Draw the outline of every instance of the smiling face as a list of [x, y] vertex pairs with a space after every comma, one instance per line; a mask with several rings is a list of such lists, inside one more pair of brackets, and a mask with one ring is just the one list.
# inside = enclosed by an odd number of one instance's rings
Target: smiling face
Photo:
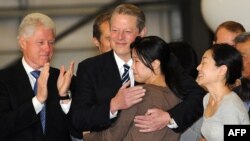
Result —
[[51, 29], [45, 28], [44, 26], [40, 25], [41, 26], [37, 26], [33, 33], [33, 34], [28, 37], [22, 36], [19, 39], [19, 43], [22, 49], [25, 61], [34, 69], [38, 69], [44, 66], [45, 63], [49, 62], [52, 57], [53, 53], [53, 49], [55, 44], [55, 38], [54, 31]]
[[215, 62], [212, 56], [212, 52], [211, 50], [207, 50], [204, 54], [202, 58], [202, 60], [198, 67], [197, 66], [198, 74], [197, 79], [197, 83], [202, 86], [206, 86], [205, 87], [218, 81], [219, 77], [219, 66], [218, 68], [215, 64]]
[[115, 13], [115, 14], [112, 15], [110, 25], [111, 23], [111, 38], [110, 40], [112, 49], [114, 50], [119, 57], [126, 61], [131, 58], [130, 53], [130, 44], [134, 41], [137, 36], [139, 36], [139, 30], [136, 25], [137, 25], [136, 17], [128, 15]]
[[142, 83], [151, 84], [154, 74], [154, 72], [143, 64], [143, 63], [138, 57], [137, 53], [133, 50], [132, 51], [132, 55], [133, 63], [132, 67], [134, 75], [135, 80], [138, 82]]

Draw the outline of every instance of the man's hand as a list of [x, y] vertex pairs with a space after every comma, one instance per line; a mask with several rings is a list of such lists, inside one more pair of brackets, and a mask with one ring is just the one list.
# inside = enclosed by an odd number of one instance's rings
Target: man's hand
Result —
[[66, 67], [62, 66], [61, 65], [60, 72], [57, 82], [57, 86], [58, 90], [60, 96], [66, 96], [70, 86], [72, 77], [74, 73], [74, 62], [71, 62], [70, 65], [69, 69], [65, 72], [65, 68]]
[[41, 72], [39, 77], [37, 81], [37, 92], [36, 96], [38, 100], [40, 103], [44, 103], [46, 100], [48, 95], [47, 82], [48, 82], [49, 74], [50, 64], [48, 63], [47, 62], [44, 66], [43, 70]]
[[160, 130], [167, 126], [169, 122], [171, 117], [170, 116], [168, 112], [162, 111], [164, 110], [153, 108], [155, 109], [148, 109], [148, 110], [145, 115], [136, 116], [134, 120], [136, 128], [137, 127], [138, 127], [140, 132], [150, 132]]
[[127, 87], [130, 85], [130, 81], [128, 81], [121, 87], [115, 97], [111, 99], [110, 107], [111, 112], [113, 113], [119, 110], [126, 109], [134, 105], [135, 104], [140, 103], [138, 102], [142, 101], [142, 98], [145, 94], [145, 88], [144, 90], [142, 86]]

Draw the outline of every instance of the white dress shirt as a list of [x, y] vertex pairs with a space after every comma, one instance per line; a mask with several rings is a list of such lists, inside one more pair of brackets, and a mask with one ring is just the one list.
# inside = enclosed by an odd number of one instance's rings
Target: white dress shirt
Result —
[[[118, 57], [118, 56], [114, 51], [114, 56], [116, 63], [117, 64], [121, 79], [122, 77], [123, 72], [124, 74], [124, 66], [122, 65], [126, 64], [130, 66], [129, 70], [130, 84], [131, 87], [134, 86], [135, 81], [134, 80], [133, 72], [131, 68], [133, 62], [131, 58], [128, 62], [123, 61], [122, 59]], [[117, 110], [116, 112], [112, 114], [110, 110], [110, 119], [115, 118], [117, 116], [118, 112]]]
[[[34, 85], [36, 81], [36, 78], [33, 77], [31, 73], [33, 70], [34, 72], [34, 69], [28, 65], [24, 58], [22, 58], [22, 63], [27, 74], [31, 85], [32, 89], [34, 89]], [[36, 114], [37, 114], [41, 111], [45, 104], [44, 103], [40, 103], [35, 95], [34, 96], [32, 99], [32, 101]], [[61, 100], [60, 102], [60, 106], [61, 104], [62, 109], [66, 115], [68, 113], [71, 105], [71, 99], [67, 104], [63, 103], [62, 102]], [[42, 69], [43, 68], [39, 69], [41, 71]]]
[[135, 80], [134, 81], [133, 71], [131, 67], [132, 67], [133, 60], [131, 59], [127, 62], [125, 62], [120, 58], [118, 56], [114, 51], [115, 62], [116, 61], [119, 71], [121, 79], [122, 77], [123, 72], [124, 74], [124, 66], [122, 65], [126, 64], [130, 67], [129, 70], [130, 84], [130, 86], [134, 86]]

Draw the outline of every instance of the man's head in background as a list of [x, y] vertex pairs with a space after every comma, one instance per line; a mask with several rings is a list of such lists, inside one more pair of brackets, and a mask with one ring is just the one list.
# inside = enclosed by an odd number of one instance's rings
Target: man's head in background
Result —
[[94, 22], [93, 27], [93, 43], [94, 43], [97, 48], [98, 46], [99, 51], [102, 53], [106, 52], [111, 50], [110, 43], [110, 20], [111, 14], [110, 12], [106, 12], [97, 16]]
[[243, 33], [242, 33], [235, 38], [235, 43], [236, 49], [240, 52], [243, 57], [243, 69], [242, 76], [245, 77], [249, 79], [250, 77], [250, 32], [245, 32]]
[[225, 43], [229, 44], [233, 46], [235, 46], [235, 42], [234, 41], [235, 37], [242, 33], [243, 32], [245, 32], [245, 29], [242, 24], [239, 23], [234, 21], [226, 21], [222, 23], [217, 27], [217, 28], [215, 32], [214, 44], [217, 43], [217, 44], [220, 43]]

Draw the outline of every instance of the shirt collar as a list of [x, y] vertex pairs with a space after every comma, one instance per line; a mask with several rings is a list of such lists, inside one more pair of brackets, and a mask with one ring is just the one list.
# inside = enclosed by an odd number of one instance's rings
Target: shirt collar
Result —
[[[28, 64], [24, 58], [23, 56], [22, 61], [22, 63], [27, 74], [29, 74], [33, 71], [35, 70], [29, 65]], [[40, 68], [39, 70], [41, 70]]]
[[129, 65], [131, 69], [131, 67], [133, 62], [131, 58], [128, 62], [123, 61], [114, 51], [114, 57], [116, 62], [119, 69], [119, 70], [123, 68], [123, 66], [125, 63]]

